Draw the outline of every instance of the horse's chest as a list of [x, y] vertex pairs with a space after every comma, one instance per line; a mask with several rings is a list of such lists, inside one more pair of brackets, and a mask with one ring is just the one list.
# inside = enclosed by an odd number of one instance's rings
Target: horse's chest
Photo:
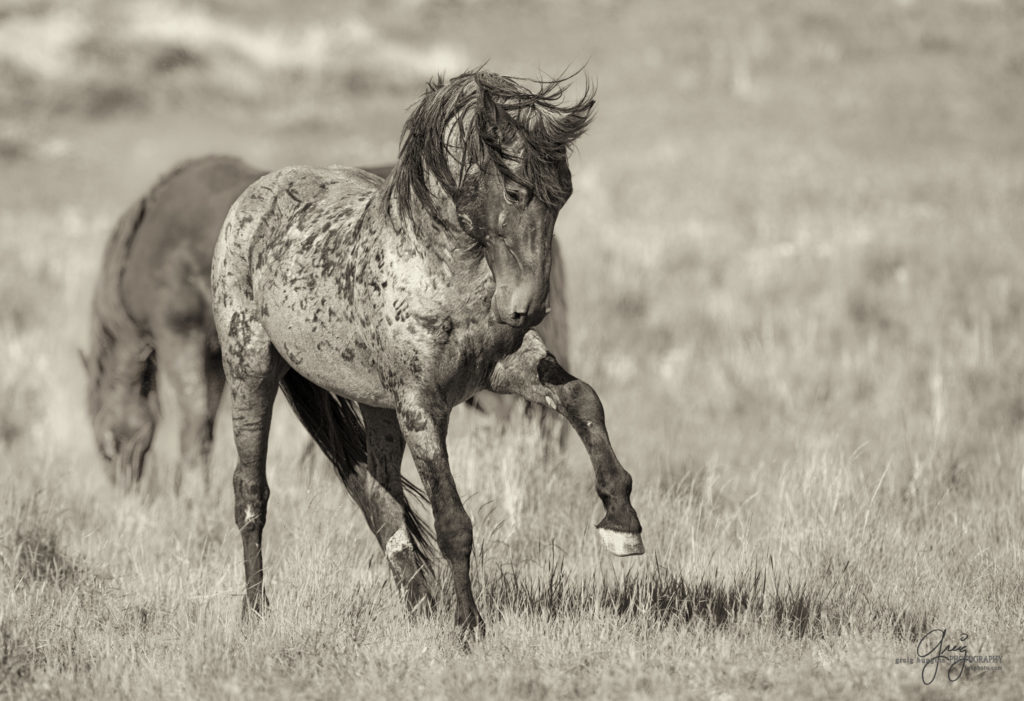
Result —
[[409, 385], [439, 389], [453, 407], [487, 386], [489, 376], [497, 360], [513, 351], [517, 345], [516, 330], [495, 325], [485, 318], [469, 320], [456, 313], [447, 315], [412, 315], [404, 322], [385, 324], [375, 332], [371, 344], [378, 351], [375, 358], [387, 386], [396, 389]]

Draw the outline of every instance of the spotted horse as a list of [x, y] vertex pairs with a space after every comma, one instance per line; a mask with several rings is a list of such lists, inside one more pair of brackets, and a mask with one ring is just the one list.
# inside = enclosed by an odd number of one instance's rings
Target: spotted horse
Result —
[[262, 177], [242, 193], [229, 212], [214, 251], [212, 271], [213, 309], [230, 396], [238, 463], [234, 474], [235, 518], [241, 533], [246, 584], [243, 616], [261, 615], [269, 605], [264, 589], [262, 541], [270, 492], [265, 469], [274, 396], [281, 388], [304, 425], [329, 458], [375, 534], [409, 609], [433, 606], [423, 529], [407, 501], [399, 466], [406, 446], [410, 450], [432, 509], [438, 548], [450, 567], [455, 593], [455, 624], [464, 638], [483, 635], [485, 628], [469, 583], [473, 530], [450, 471], [446, 437], [451, 409], [484, 388], [550, 406], [567, 418], [589, 452], [606, 515], [596, 526], [609, 550], [619, 556], [642, 554], [641, 525], [630, 501], [631, 479], [610, 445], [602, 404], [591, 386], [566, 372], [532, 328], [543, 318], [548, 293], [553, 225], [572, 188], [567, 155], [590, 121], [595, 98], [589, 81], [579, 102], [565, 99], [571, 77], [530, 83], [478, 70], [431, 82], [404, 125], [398, 162], [384, 182], [360, 169], [289, 167]]

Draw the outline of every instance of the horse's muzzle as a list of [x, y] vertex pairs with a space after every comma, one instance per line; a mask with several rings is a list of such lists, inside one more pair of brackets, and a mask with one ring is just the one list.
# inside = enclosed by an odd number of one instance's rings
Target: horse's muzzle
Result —
[[543, 299], [538, 303], [528, 302], [530, 303], [512, 304], [508, 303], [502, 304], [496, 295], [492, 302], [492, 311], [499, 322], [506, 325], [518, 328], [523, 327], [529, 328], [535, 326], [541, 322], [547, 313], [547, 309]]
[[530, 327], [540, 324], [547, 312], [547, 291], [546, 287], [525, 284], [513, 287], [497, 286], [492, 299], [492, 311], [500, 323], [514, 327]]

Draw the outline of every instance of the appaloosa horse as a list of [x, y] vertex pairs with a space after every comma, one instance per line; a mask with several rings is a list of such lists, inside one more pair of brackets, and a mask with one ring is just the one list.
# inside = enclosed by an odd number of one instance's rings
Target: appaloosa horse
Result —
[[572, 188], [566, 154], [588, 123], [594, 102], [590, 85], [579, 102], [563, 106], [565, 80], [541, 81], [534, 91], [507, 77], [473, 70], [450, 80], [431, 82], [404, 127], [398, 164], [384, 182], [360, 169], [293, 167], [271, 173], [250, 186], [231, 208], [214, 252], [212, 279], [214, 313], [232, 405], [234, 433], [239, 458], [234, 477], [236, 522], [241, 532], [246, 583], [245, 615], [264, 612], [262, 537], [270, 492], [265, 471], [273, 401], [280, 387], [364, 513], [411, 608], [432, 602], [419, 540], [420, 530], [406, 500], [399, 468], [405, 445], [410, 449], [432, 507], [438, 546], [451, 569], [456, 597], [455, 622], [464, 635], [485, 631], [470, 585], [471, 524], [449, 470], [446, 439], [450, 410], [482, 389], [515, 394], [558, 410], [568, 419], [588, 450], [606, 515], [597, 526], [607, 547], [617, 555], [642, 554], [641, 526], [630, 501], [631, 479], [612, 451], [599, 398], [590, 386], [567, 373], [531, 328], [543, 318], [548, 290], [553, 225]]
[[[229, 207], [244, 189], [267, 172], [231, 156], [211, 155], [182, 162], [167, 173], [122, 215], [106, 245], [93, 297], [89, 351], [82, 355], [89, 379], [87, 399], [96, 442], [114, 480], [128, 484], [138, 481], [160, 417], [158, 397], [166, 397], [157, 381], [158, 364], [173, 392], [181, 417], [180, 440], [182, 466], [197, 466], [206, 474], [215, 418], [224, 383], [220, 352], [210, 304], [210, 268], [214, 246]], [[526, 403], [505, 401], [506, 397], [480, 395], [473, 400], [476, 406], [503, 419], [518, 413], [528, 414], [546, 447], [556, 448], [562, 444], [565, 422], [551, 411], [531, 411]], [[560, 358], [567, 354], [567, 310], [560, 252], [556, 243], [552, 249], [551, 312], [537, 330]], [[364, 168], [380, 178], [389, 174], [393, 165]], [[181, 478], [180, 464], [174, 478]]]

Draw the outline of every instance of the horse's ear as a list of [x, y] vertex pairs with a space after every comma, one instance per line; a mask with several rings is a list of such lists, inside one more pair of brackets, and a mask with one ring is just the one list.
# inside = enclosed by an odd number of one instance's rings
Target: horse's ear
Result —
[[477, 127], [484, 142], [493, 146], [500, 145], [499, 110], [497, 105], [483, 85], [478, 82], [477, 107]]

